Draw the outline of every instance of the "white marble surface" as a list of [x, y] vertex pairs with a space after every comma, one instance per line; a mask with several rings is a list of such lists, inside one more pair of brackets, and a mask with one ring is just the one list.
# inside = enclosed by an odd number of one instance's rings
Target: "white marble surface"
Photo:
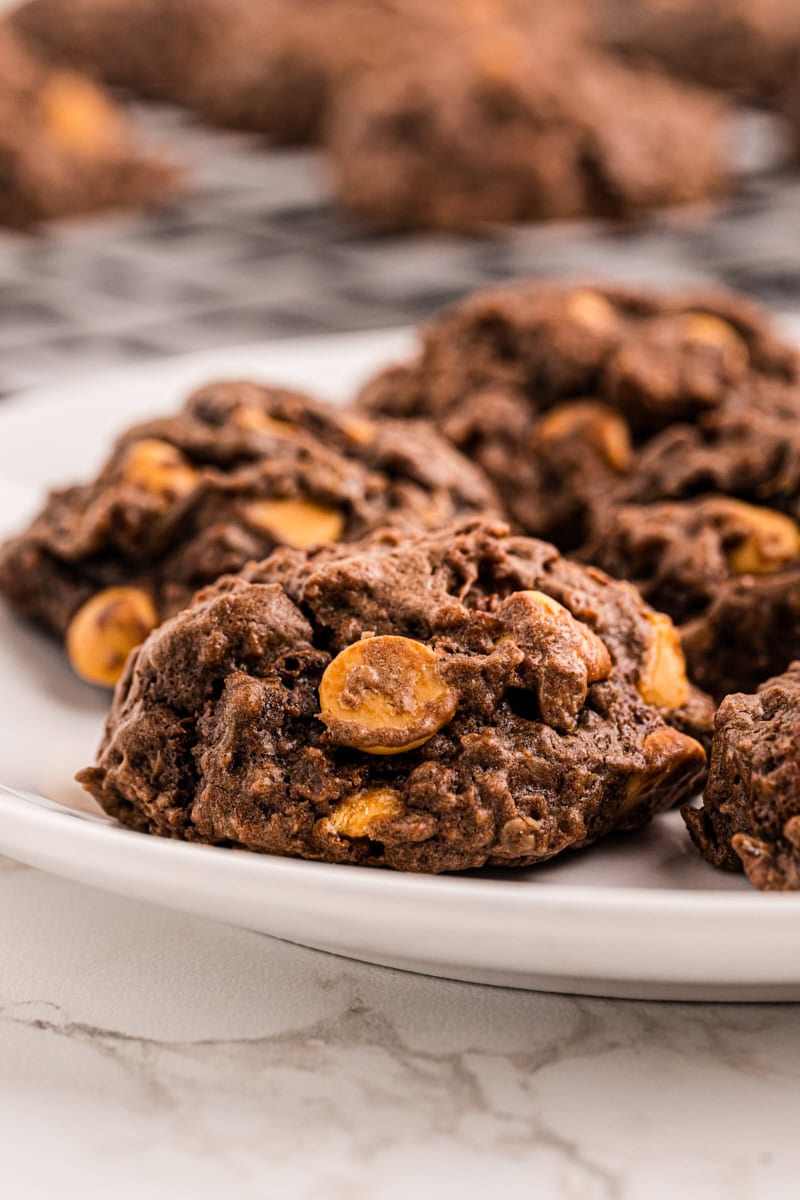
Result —
[[100, 1196], [123, 1200], [205, 1200], [212, 1197], [390, 1200], [449, 1191], [467, 1197], [603, 1200], [757, 1200], [795, 1195], [800, 1166], [800, 1010], [795, 1006], [699, 1006], [576, 999], [448, 983], [364, 966], [82, 888], [0, 859], [0, 1193], [12, 1200]]

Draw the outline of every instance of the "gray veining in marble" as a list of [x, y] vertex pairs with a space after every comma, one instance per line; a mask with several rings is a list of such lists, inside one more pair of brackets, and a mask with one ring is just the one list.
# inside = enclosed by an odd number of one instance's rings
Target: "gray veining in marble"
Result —
[[4, 1176], [28, 1188], [10, 1194], [25, 1195], [205, 1196], [375, 1197], [395, 1200], [417, 1186], [426, 1195], [456, 1186], [464, 1196], [600, 1198], [688, 1197], [750, 1200], [787, 1195], [800, 1167], [796, 1133], [800, 1088], [800, 1014], [796, 1006], [722, 1006], [631, 1003], [549, 996], [451, 983], [372, 968], [119, 899], [4, 864], [0, 872], [0, 1133]]

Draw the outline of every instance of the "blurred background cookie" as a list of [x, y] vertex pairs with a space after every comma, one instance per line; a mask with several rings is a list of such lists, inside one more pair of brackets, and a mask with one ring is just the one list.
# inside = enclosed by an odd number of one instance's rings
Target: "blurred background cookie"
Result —
[[129, 120], [108, 93], [90, 79], [70, 69], [53, 68], [30, 53], [7, 27], [0, 26], [0, 159], [2, 175], [0, 190], [0, 224], [24, 228], [55, 218], [119, 207], [138, 207], [164, 203], [178, 188], [179, 172], [146, 150]]

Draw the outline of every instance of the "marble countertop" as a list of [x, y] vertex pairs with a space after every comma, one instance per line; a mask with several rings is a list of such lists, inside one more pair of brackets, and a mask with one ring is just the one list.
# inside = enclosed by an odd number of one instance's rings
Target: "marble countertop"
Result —
[[[137, 1199], [406, 1200], [410, 1192], [527, 1200], [756, 1200], [795, 1195], [800, 1174], [800, 1009], [795, 1006], [707, 1006], [589, 1000], [483, 988], [416, 977], [355, 963], [105, 895], [0, 859], [0, 1192], [10, 1200]], [[167, 141], [175, 135], [196, 166], [196, 191], [166, 215], [76, 223], [34, 240], [0, 233], [0, 394], [110, 365], [256, 338], [406, 323], [476, 286], [522, 273], [603, 275], [650, 283], [723, 282], [744, 288], [788, 313], [800, 310], [797, 176], [754, 171], [738, 195], [708, 222], [706, 212], [653, 218], [626, 232], [582, 223], [499, 232], [488, 239], [368, 237], [332, 210], [313, 155], [253, 155], [252, 142], [205, 133], [152, 109], [147, 118]]]
[[591, 1000], [457, 984], [370, 967], [109, 896], [0, 859], [0, 1140], [4, 1195], [15, 1198], [115, 1196], [115, 1200], [239, 1199], [404, 1200], [415, 1187], [426, 1197], [451, 1188], [460, 1196], [581, 1200], [764, 1200], [794, 1194], [800, 1166], [800, 1012], [796, 1006], [685, 1005]]

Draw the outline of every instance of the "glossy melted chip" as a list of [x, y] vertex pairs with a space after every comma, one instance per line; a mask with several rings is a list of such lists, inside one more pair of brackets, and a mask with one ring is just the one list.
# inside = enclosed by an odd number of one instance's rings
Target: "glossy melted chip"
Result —
[[335, 831], [343, 836], [353, 838], [370, 836], [373, 828], [377, 823], [400, 816], [404, 809], [400, 793], [390, 787], [377, 787], [360, 790], [337, 804], [330, 814], [328, 821]]
[[157, 614], [151, 597], [140, 589], [132, 587], [115, 587], [97, 593], [77, 611], [67, 631], [67, 650], [70, 661], [76, 673], [87, 682], [112, 688], [119, 679], [130, 651], [140, 644], [157, 623]]
[[305, 500], [291, 499], [270, 500], [257, 500], [248, 504], [245, 511], [248, 521], [258, 529], [273, 536], [277, 542], [299, 550], [340, 540], [344, 530], [344, 517], [340, 511]]
[[667, 614], [649, 611], [646, 615], [651, 628], [651, 634], [643, 668], [638, 684], [638, 689], [645, 702], [668, 711], [674, 711], [687, 703], [690, 693], [685, 661], [677, 631]]
[[440, 678], [438, 656], [430, 647], [405, 637], [390, 635], [364, 638], [343, 650], [327, 667], [320, 684], [321, 718], [334, 742], [375, 754], [395, 754], [420, 746], [453, 718], [457, 707], [457, 693]]
[[794, 520], [780, 512], [736, 501], [730, 501], [729, 506], [749, 532], [732, 547], [728, 554], [728, 563], [733, 574], [769, 574], [775, 572], [800, 555], [800, 528]]
[[186, 495], [194, 489], [198, 481], [198, 472], [193, 468], [184, 454], [169, 442], [153, 438], [147, 438], [133, 443], [124, 454], [121, 466], [123, 476], [128, 483], [150, 494], [173, 499]]

